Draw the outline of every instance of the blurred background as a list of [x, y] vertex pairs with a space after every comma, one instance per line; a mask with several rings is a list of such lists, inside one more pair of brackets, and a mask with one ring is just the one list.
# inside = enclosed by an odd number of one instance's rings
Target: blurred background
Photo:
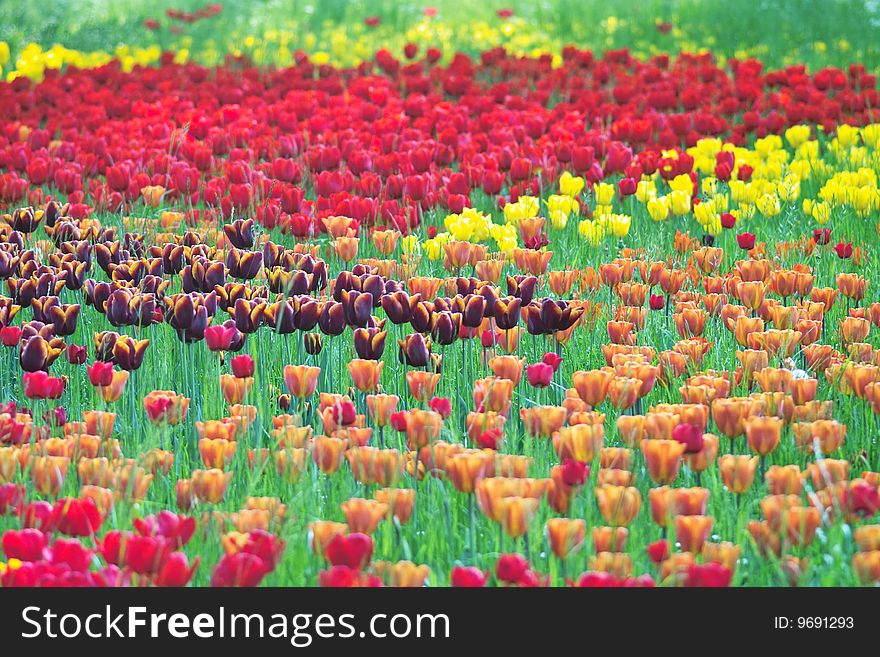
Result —
[[405, 43], [439, 47], [447, 57], [456, 51], [472, 53], [500, 45], [520, 54], [557, 53], [568, 43], [598, 51], [626, 47], [642, 58], [661, 52], [712, 50], [720, 59], [757, 57], [773, 68], [802, 62], [812, 68], [861, 62], [874, 71], [880, 63], [880, 0], [618, 0], [612, 3], [601, 0], [433, 0], [429, 2], [402, 2], [398, 0], [228, 0], [211, 4], [197, 0], [55, 0], [48, 2], [1, 0], [0, 9], [0, 62], [5, 78], [19, 70], [33, 76], [28, 68], [31, 58], [48, 68], [74, 63], [98, 63], [114, 55], [134, 63], [151, 63], [162, 48], [182, 52], [179, 59], [192, 59], [207, 64], [219, 63], [227, 54], [247, 55], [258, 63], [287, 65], [297, 49], [316, 55], [318, 60], [345, 66], [370, 58], [378, 47], [388, 47], [397, 57]]

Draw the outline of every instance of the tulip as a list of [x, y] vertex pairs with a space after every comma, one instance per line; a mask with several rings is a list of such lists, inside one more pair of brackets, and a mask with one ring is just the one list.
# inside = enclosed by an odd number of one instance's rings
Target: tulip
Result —
[[572, 376], [573, 385], [581, 399], [590, 406], [594, 407], [602, 403], [607, 395], [614, 375], [613, 371], [602, 369], [599, 370], [581, 371], [574, 372]]
[[538, 508], [539, 500], [529, 497], [511, 496], [500, 499], [499, 520], [505, 533], [514, 538], [520, 537], [526, 534], [528, 527]]
[[95, 361], [93, 364], [86, 368], [89, 380], [92, 385], [96, 387], [103, 386], [108, 386], [112, 383], [113, 377], [113, 365], [109, 362]]
[[194, 470], [192, 473], [192, 491], [196, 499], [216, 504], [220, 502], [225, 496], [229, 484], [232, 478], [233, 472], [225, 472], [219, 469], [210, 469], [208, 470]]
[[755, 245], [756, 237], [753, 233], [744, 232], [737, 235], [737, 243], [740, 248], [747, 251], [753, 249]]
[[353, 532], [371, 535], [388, 513], [388, 505], [379, 501], [362, 498], [352, 498], [342, 503], [341, 507], [347, 523]]
[[415, 489], [384, 488], [375, 491], [374, 496], [377, 500], [387, 505], [390, 511], [391, 516], [397, 520], [399, 524], [406, 524], [412, 516], [415, 502]]
[[672, 430], [672, 439], [685, 445], [685, 453], [689, 455], [701, 452], [703, 448], [703, 432], [699, 428], [687, 423], [680, 423]]
[[486, 454], [482, 452], [475, 453], [452, 454], [446, 461], [446, 473], [450, 480], [458, 491], [466, 494], [473, 493], [476, 488], [477, 483], [491, 472], [491, 466]]
[[681, 458], [685, 451], [686, 445], [675, 440], [644, 440], [640, 446], [644, 455], [649, 474], [655, 483], [662, 484], [670, 483], [676, 478], [681, 462]]
[[751, 457], [743, 455], [733, 455], [727, 454], [722, 456], [718, 460], [718, 466], [725, 486], [734, 494], [741, 494], [749, 490], [753, 482], [758, 461], [757, 457]]
[[492, 357], [488, 362], [488, 366], [496, 377], [512, 380], [514, 386], [519, 385], [526, 359], [508, 355]]
[[[355, 388], [362, 392], [374, 392], [378, 386], [384, 362], [382, 361], [358, 359], [354, 359], [348, 362], [348, 369], [352, 378]], [[314, 393], [314, 389], [311, 385], [311, 382], [306, 382], [303, 392], [311, 389], [311, 393], [304, 395], [307, 397]], [[290, 393], [295, 395], [292, 388], [289, 387]], [[317, 373], [315, 376], [315, 383], [317, 383]], [[314, 368], [319, 372], [321, 368]]]
[[706, 540], [711, 532], [714, 520], [711, 516], [695, 515], [680, 515], [675, 517], [675, 527], [676, 537], [681, 545], [682, 549], [695, 553], [700, 553]]
[[211, 577], [211, 586], [218, 587], [256, 587], [271, 569], [261, 558], [256, 555], [245, 552], [237, 552], [233, 554], [227, 554], [222, 557]]
[[298, 399], [305, 399], [312, 396], [316, 390], [321, 368], [313, 366], [301, 365], [285, 365], [283, 372], [283, 376], [285, 385], [292, 396]]
[[375, 425], [381, 429], [389, 423], [399, 401], [399, 399], [396, 395], [378, 394], [372, 394], [366, 396], [367, 407]]
[[553, 518], [547, 521], [546, 527], [552, 551], [560, 559], [565, 559], [584, 542], [586, 535], [586, 523], [581, 519]]
[[609, 485], [605, 485], [596, 488], [595, 492], [601, 513], [606, 522], [614, 526], [627, 526], [636, 518], [641, 505], [641, 495], [637, 488]]
[[439, 382], [441, 377], [440, 373], [433, 373], [417, 370], [411, 370], [406, 373], [406, 379], [408, 387], [413, 398], [420, 402], [425, 403], [434, 396], [436, 388]]
[[475, 567], [455, 566], [451, 571], [450, 575], [452, 587], [461, 588], [479, 588], [484, 587], [488, 579], [488, 574]]
[[240, 355], [233, 357], [230, 361], [232, 372], [235, 377], [243, 379], [251, 378], [254, 376], [255, 368], [255, 364], [253, 358], [247, 354], [240, 354]]
[[66, 384], [65, 379], [48, 375], [46, 372], [40, 371], [34, 372], [25, 372], [23, 376], [23, 386], [25, 396], [30, 399], [56, 399], [60, 398], [64, 391]]
[[783, 422], [780, 418], [774, 417], [753, 417], [745, 422], [745, 430], [749, 446], [755, 452], [763, 457], [770, 453], [776, 448], [780, 441]]

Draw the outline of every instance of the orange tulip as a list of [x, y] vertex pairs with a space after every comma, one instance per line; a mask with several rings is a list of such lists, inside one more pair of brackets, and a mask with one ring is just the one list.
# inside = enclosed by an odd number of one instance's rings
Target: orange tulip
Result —
[[46, 496], [57, 496], [61, 491], [66, 477], [69, 464], [69, 459], [65, 456], [40, 456], [32, 458], [30, 466], [31, 470], [31, 479], [37, 492]]
[[493, 411], [506, 416], [509, 410], [514, 386], [513, 380], [492, 376], [474, 381], [474, 387], [473, 398], [477, 411], [481, 412], [488, 411]]
[[522, 408], [519, 412], [524, 425], [529, 435], [534, 438], [542, 437], [548, 438], [561, 428], [565, 424], [567, 414], [565, 408], [558, 406], [534, 406], [536, 407]]
[[396, 410], [399, 399], [397, 395], [381, 394], [371, 394], [366, 397], [367, 406], [371, 417], [375, 425], [380, 428], [387, 426], [390, 422], [391, 416]]
[[696, 554], [701, 552], [705, 543], [711, 531], [714, 521], [711, 516], [699, 515], [678, 515], [674, 519], [676, 537], [682, 549]]
[[130, 376], [130, 372], [126, 370], [114, 370], [111, 383], [107, 386], [99, 386], [98, 388], [104, 401], [110, 403], [114, 402], [121, 398], [128, 380]]
[[865, 295], [867, 287], [867, 282], [864, 277], [850, 273], [838, 273], [836, 277], [837, 288], [843, 296], [856, 301], [861, 300]]
[[528, 526], [537, 511], [539, 500], [529, 497], [512, 496], [501, 498], [500, 503], [500, 523], [505, 533], [514, 538], [522, 537], [528, 530]]
[[672, 440], [644, 440], [640, 446], [645, 458], [645, 462], [652, 480], [659, 484], [665, 484], [674, 481], [677, 475], [685, 448], [685, 444]]
[[736, 293], [738, 298], [745, 307], [752, 310], [758, 310], [761, 306], [764, 300], [765, 288], [763, 281], [759, 280], [753, 281], [744, 281], [737, 284], [736, 289]]
[[225, 496], [229, 484], [232, 478], [233, 473], [214, 468], [206, 470], [194, 470], [192, 473], [192, 480], [193, 494], [198, 500], [216, 504], [220, 502]]
[[220, 384], [223, 395], [227, 402], [231, 404], [238, 404], [244, 401], [254, 381], [254, 377], [240, 378], [236, 377], [230, 374], [224, 374], [220, 376]]
[[206, 438], [199, 439], [199, 450], [203, 463], [207, 468], [225, 470], [226, 466], [230, 463], [235, 453], [237, 446], [237, 442], [228, 440], [221, 438], [214, 439]]
[[[356, 389], [362, 392], [371, 392], [375, 391], [379, 384], [382, 370], [384, 365], [384, 361], [380, 361], [364, 359], [352, 359], [347, 365], [354, 385]], [[407, 375], [407, 380], [409, 377], [410, 371]]]
[[741, 546], [737, 544], [729, 542], [711, 543], [707, 542], [703, 544], [702, 553], [703, 563], [717, 563], [734, 572], [738, 561], [741, 553]]
[[767, 485], [768, 491], [771, 495], [800, 495], [803, 490], [804, 484], [800, 468], [795, 464], [783, 465], [785, 466], [777, 465], [770, 466], [765, 473], [765, 480]]
[[375, 491], [374, 494], [375, 499], [387, 505], [393, 518], [396, 518], [400, 525], [405, 524], [411, 519], [414, 508], [416, 491], [414, 489], [392, 488], [383, 488]]
[[611, 381], [608, 390], [608, 396], [615, 408], [621, 409], [627, 409], [633, 406], [638, 400], [642, 382], [640, 379], [621, 377], [615, 376]]
[[315, 438], [312, 447], [312, 458], [320, 471], [326, 474], [330, 474], [334, 473], [338, 470], [342, 463], [347, 445], [346, 441], [338, 438], [323, 436], [319, 436]]
[[351, 531], [371, 535], [388, 513], [388, 505], [377, 500], [361, 498], [350, 498], [341, 504], [341, 509]]
[[603, 425], [579, 424], [573, 426], [563, 427], [553, 434], [553, 446], [560, 460], [571, 459], [583, 462], [591, 462], [604, 443], [605, 434]]
[[288, 482], [293, 483], [299, 480], [302, 473], [305, 469], [308, 456], [308, 450], [301, 448], [285, 448], [274, 453], [274, 460], [277, 474]]
[[581, 399], [591, 407], [597, 406], [603, 402], [608, 393], [614, 374], [613, 370], [607, 369], [597, 369], [599, 370], [582, 371], [584, 370], [574, 372], [572, 376], [573, 385]]
[[758, 462], [757, 457], [750, 457], [746, 455], [735, 455], [727, 454], [722, 456], [718, 460], [718, 466], [725, 486], [734, 494], [741, 494], [747, 491], [752, 486]]
[[527, 359], [511, 355], [504, 355], [490, 358], [488, 362], [488, 366], [496, 377], [503, 379], [508, 379], [512, 381], [514, 387], [519, 385], [524, 367]]
[[745, 430], [749, 447], [755, 452], [763, 457], [775, 450], [780, 441], [783, 422], [780, 418], [774, 417], [752, 417], [747, 420], [745, 424]]
[[317, 387], [318, 379], [321, 371], [321, 367], [302, 365], [286, 365], [283, 370], [283, 376], [286, 387], [292, 396], [298, 399], [304, 399], [313, 395]]
[[582, 545], [586, 537], [586, 522], [582, 519], [552, 518], [547, 521], [546, 527], [552, 552], [560, 559], [565, 559]]
[[602, 552], [619, 553], [624, 551], [628, 537], [629, 531], [626, 527], [614, 527], [602, 526], [591, 528], [594, 550], [597, 554]]
[[645, 426], [647, 418], [643, 415], [620, 415], [616, 421], [616, 425], [621, 441], [629, 447], [638, 447], [644, 438], [646, 433]]
[[641, 494], [637, 488], [608, 485], [596, 487], [595, 492], [600, 511], [606, 522], [614, 526], [628, 526], [638, 514], [641, 504]]
[[477, 451], [451, 455], [446, 461], [445, 468], [447, 475], [457, 490], [466, 494], [473, 493], [479, 480], [491, 474], [491, 454], [483, 451]]

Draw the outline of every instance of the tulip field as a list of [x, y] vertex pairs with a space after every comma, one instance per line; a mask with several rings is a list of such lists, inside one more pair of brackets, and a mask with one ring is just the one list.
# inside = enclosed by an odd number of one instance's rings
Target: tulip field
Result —
[[524, 586], [876, 586], [880, 580], [880, 173], [879, 8], [872, 2], [721, 3], [717, 0], [602, 3], [527, 3], [257, 2], [66, 1], [49, 8], [6, 2], [0, 17], [0, 586]]

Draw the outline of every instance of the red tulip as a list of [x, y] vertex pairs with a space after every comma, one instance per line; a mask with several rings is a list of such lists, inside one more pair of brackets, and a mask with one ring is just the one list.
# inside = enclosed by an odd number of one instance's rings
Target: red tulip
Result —
[[23, 329], [17, 326], [5, 326], [0, 329], [0, 342], [7, 347], [11, 347], [15, 346], [19, 343]]
[[371, 587], [381, 587], [382, 583], [378, 576], [375, 575], [362, 573], [355, 569], [342, 565], [338, 565], [319, 572], [319, 586], [323, 587], [332, 588]]
[[649, 305], [652, 310], [662, 310], [665, 306], [665, 298], [661, 295], [657, 295], [651, 294], [649, 300]]
[[499, 427], [495, 427], [483, 431], [478, 437], [477, 442], [480, 448], [497, 450], [499, 443], [503, 436], [503, 430]]
[[259, 529], [255, 529], [248, 534], [248, 538], [240, 552], [244, 552], [256, 555], [261, 559], [269, 570], [273, 570], [279, 562], [287, 543], [274, 535], [266, 531]]
[[372, 559], [373, 547], [373, 540], [370, 536], [360, 533], [353, 533], [346, 535], [338, 534], [328, 543], [325, 549], [325, 556], [330, 563], [335, 566], [341, 565], [360, 570], [367, 566]]
[[554, 372], [556, 372], [563, 360], [563, 358], [557, 354], [553, 352], [546, 352], [542, 358], [542, 362], [552, 367]]
[[449, 398], [443, 397], [434, 397], [429, 401], [428, 405], [431, 410], [439, 414], [443, 419], [447, 419], [451, 414], [451, 402]]
[[736, 223], [736, 218], [733, 214], [727, 213], [722, 213], [720, 216], [720, 221], [723, 228], [727, 229], [731, 229], [735, 227]]
[[101, 555], [108, 564], [121, 565], [123, 560], [126, 541], [133, 535], [131, 532], [126, 532], [118, 530], [110, 530], [101, 540], [96, 542], [99, 551]]
[[488, 579], [488, 574], [475, 567], [457, 566], [451, 570], [451, 586], [459, 588], [475, 588], [484, 587]]
[[484, 348], [488, 349], [500, 343], [503, 337], [499, 331], [494, 331], [487, 329], [482, 332], [481, 337], [481, 343]]
[[0, 516], [2, 516], [16, 511], [17, 507], [23, 503], [25, 499], [27, 490], [24, 484], [6, 483], [0, 485]]
[[22, 561], [38, 561], [42, 559], [47, 543], [47, 536], [38, 529], [27, 528], [20, 530], [7, 530], [2, 537], [2, 549], [7, 559], [18, 559]]
[[652, 562], [656, 564], [660, 564], [668, 558], [670, 553], [669, 545], [668, 541], [662, 539], [650, 543], [647, 547], [647, 553]]
[[179, 515], [167, 510], [162, 510], [157, 514], [135, 519], [132, 524], [137, 532], [143, 536], [157, 536], [168, 540], [178, 549], [188, 543], [196, 529], [196, 521], [194, 517], [183, 515]]
[[38, 529], [44, 532], [51, 532], [54, 528], [54, 521], [53, 506], [49, 503], [45, 501], [34, 501], [19, 506], [18, 511], [19, 518], [21, 523], [24, 528], [33, 528]]
[[27, 398], [32, 399], [55, 399], [60, 398], [65, 388], [65, 380], [59, 377], [51, 376], [42, 370], [35, 372], [24, 372], [23, 379], [24, 393]]
[[501, 555], [496, 561], [495, 572], [497, 578], [501, 581], [507, 583], [519, 583], [530, 569], [530, 565], [527, 559], [518, 553]]
[[739, 247], [744, 250], [749, 250], [753, 249], [756, 241], [756, 235], [748, 232], [744, 232], [737, 235], [737, 242]]
[[204, 334], [205, 342], [211, 352], [227, 351], [230, 347], [237, 331], [236, 326], [214, 325], [205, 329]]
[[822, 229], [815, 229], [813, 232], [813, 237], [815, 242], [819, 245], [825, 245], [830, 242], [831, 234], [831, 228], [824, 228]]
[[88, 570], [92, 557], [93, 552], [85, 548], [77, 539], [64, 539], [60, 538], [55, 540], [48, 552], [49, 552], [49, 561], [53, 564], [66, 566], [75, 571], [83, 572]]
[[689, 567], [686, 574], [685, 582], [685, 586], [692, 587], [729, 587], [732, 574], [729, 568], [717, 563], [711, 562], [703, 564], [694, 564]]
[[96, 361], [86, 368], [90, 384], [96, 387], [101, 387], [110, 386], [113, 380], [113, 366], [112, 362]]
[[133, 533], [125, 542], [123, 553], [126, 567], [139, 574], [159, 572], [166, 559], [171, 552], [171, 544], [163, 538], [155, 538], [151, 536], [141, 536]]
[[60, 532], [72, 536], [93, 536], [100, 527], [103, 521], [101, 514], [94, 500], [90, 498], [81, 499], [71, 498], [63, 498], [56, 501], [52, 510], [52, 523]]
[[68, 362], [73, 365], [80, 365], [86, 362], [87, 356], [87, 348], [83, 346], [74, 344], [70, 344], [65, 351], [65, 356]]
[[253, 376], [255, 371], [255, 364], [253, 358], [248, 354], [240, 354], [240, 355], [233, 357], [230, 361], [232, 372], [236, 378], [248, 378]]
[[153, 581], [156, 586], [165, 587], [182, 587], [188, 584], [199, 564], [200, 560], [197, 556], [190, 567], [186, 553], [180, 552], [172, 552], [167, 558]]
[[680, 423], [673, 429], [672, 436], [673, 439], [685, 445], [685, 452], [691, 454], [700, 452], [703, 448], [703, 431], [698, 427], [692, 424], [686, 423]]
[[621, 586], [621, 581], [611, 573], [595, 571], [589, 571], [582, 574], [577, 583], [576, 586], [580, 588], [613, 588]]
[[848, 243], [838, 242], [833, 248], [837, 255], [841, 259], [849, 259], [853, 254], [854, 248], [852, 243]]
[[526, 372], [528, 381], [531, 386], [537, 388], [546, 388], [551, 384], [554, 373], [554, 368], [550, 365], [543, 362], [539, 362], [526, 366]]
[[573, 459], [567, 458], [562, 462], [562, 480], [566, 485], [571, 487], [582, 486], [590, 476], [590, 467], [587, 463]]
[[245, 552], [238, 552], [224, 555], [216, 567], [211, 578], [211, 587], [257, 587], [269, 570], [266, 565], [258, 556]]

